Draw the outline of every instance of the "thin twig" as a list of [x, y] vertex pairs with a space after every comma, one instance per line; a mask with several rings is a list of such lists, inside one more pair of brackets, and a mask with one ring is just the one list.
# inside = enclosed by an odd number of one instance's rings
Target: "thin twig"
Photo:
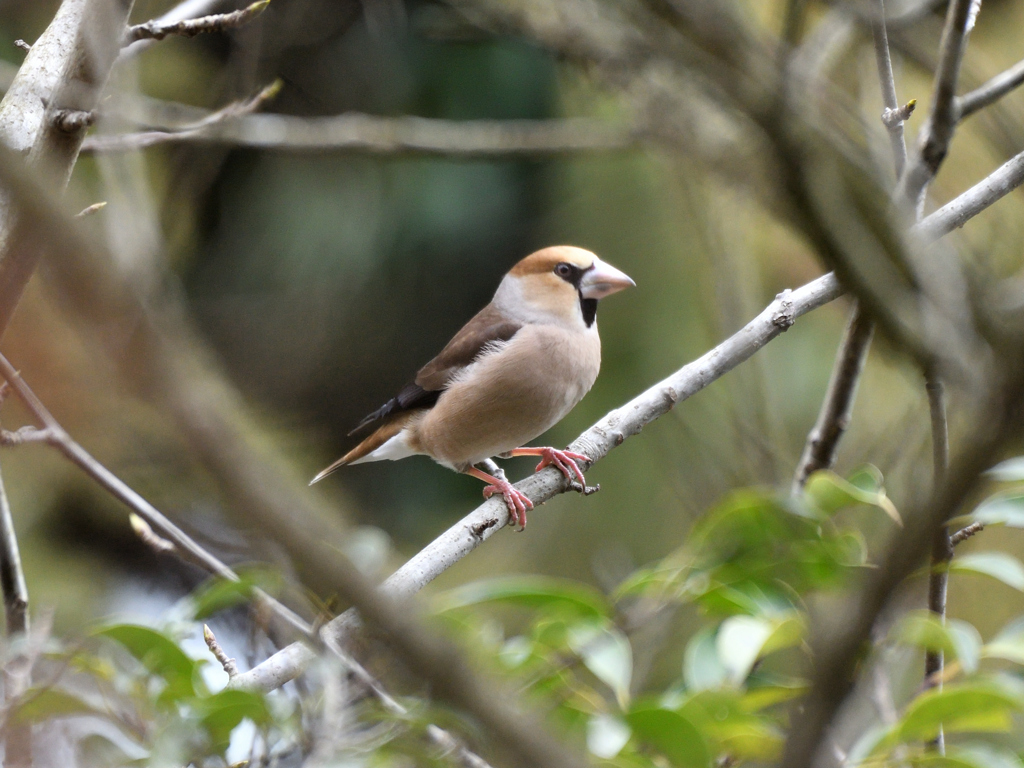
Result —
[[[227, 580], [236, 581], [240, 580], [233, 570], [207, 551], [93, 457], [68, 434], [23, 379], [6, 357], [0, 354], [0, 375], [6, 380], [34, 417], [43, 424], [43, 428], [35, 431], [45, 436], [45, 441], [56, 448], [106, 490], [130, 509], [149, 526], [156, 529], [174, 544], [179, 555], [207, 571]], [[272, 607], [275, 613], [293, 628], [305, 636], [310, 636], [311, 631], [307, 623], [273, 598], [260, 590], [253, 588], [253, 597], [257, 603], [265, 603]]]
[[956, 91], [962, 60], [970, 29], [969, 24], [973, 0], [950, 0], [940, 45], [939, 60], [936, 73], [930, 114], [922, 129], [917, 153], [900, 183], [899, 196], [919, 211], [923, 202], [925, 191], [937, 172], [946, 155], [958, 121]]
[[605, 125], [594, 119], [576, 118], [529, 120], [476, 120], [458, 121], [407, 116], [389, 117], [352, 113], [329, 117], [306, 118], [277, 114], [240, 115], [236, 113], [213, 121], [207, 119], [198, 124], [119, 135], [87, 137], [82, 152], [100, 153], [132, 151], [167, 143], [207, 143], [290, 151], [332, 150], [377, 153], [407, 153], [454, 156], [499, 155], [535, 155], [614, 151], [640, 146], [643, 137], [638, 130]]
[[258, 0], [245, 8], [229, 13], [211, 15], [193, 19], [167, 22], [156, 19], [130, 27], [125, 33], [122, 45], [127, 46], [140, 40], [162, 40], [168, 36], [176, 36], [193, 37], [201, 33], [221, 32], [236, 28], [249, 22], [262, 13], [269, 4], [271, 0]]
[[[13, 641], [27, 638], [29, 631], [28, 592], [21, 563], [18, 543], [5, 486], [0, 477], [0, 584], [2, 588], [6, 620], [6, 635], [8, 648], [12, 647]], [[30, 724], [16, 724], [6, 723], [4, 736], [5, 748], [5, 764], [14, 768], [26, 768], [32, 765], [32, 730]], [[31, 665], [20, 653], [4, 666], [4, 698], [9, 706], [29, 688]]]
[[878, 17], [873, 21], [872, 26], [876, 64], [880, 82], [884, 108], [882, 119], [890, 138], [897, 182], [903, 175], [907, 159], [907, 152], [904, 135], [904, 123], [916, 102], [910, 102], [901, 111], [895, 86], [887, 31], [884, 0], [877, 0], [878, 10]]
[[857, 304], [853, 308], [839, 348], [824, 401], [821, 407], [817, 421], [808, 436], [792, 485], [792, 491], [795, 495], [801, 491], [808, 477], [817, 470], [831, 468], [834, 463], [838, 445], [849, 424], [858, 385], [870, 347], [874, 329], [874, 323]]
[[228, 675], [229, 679], [233, 678], [239, 674], [237, 664], [235, 659], [228, 656], [220, 645], [211, 629], [205, 623], [203, 626], [203, 633], [204, 639], [210, 651], [217, 660]]
[[958, 98], [956, 102], [958, 118], [961, 120], [990, 105], [1009, 93], [1024, 83], [1024, 59], [1010, 68], [990, 79], [982, 85]]
[[[222, 4], [224, 0], [184, 0], [155, 20], [156, 24], [167, 25], [189, 19], [197, 18], [208, 14]], [[121, 48], [118, 59], [124, 60], [134, 57], [157, 42], [153, 40], [141, 40]]]
[[[353, 677], [376, 697], [386, 711], [399, 718], [408, 719], [410, 715], [409, 710], [385, 690], [380, 682], [375, 678], [353, 657], [344, 650], [335, 638], [325, 635], [325, 645], [332, 650]], [[435, 725], [429, 724], [426, 729], [427, 737], [447, 755], [454, 755], [465, 768], [490, 768], [489, 764], [477, 755], [469, 750], [458, 740], [449, 733]]]
[[950, 545], [954, 547], [971, 537], [985, 529], [985, 524], [981, 522], [974, 522], [957, 531], [949, 537]]
[[[948, 429], [944, 388], [942, 381], [934, 375], [925, 378], [930, 410], [933, 452], [933, 488], [937, 490], [944, 481], [949, 459]], [[945, 622], [948, 582], [948, 564], [953, 556], [953, 550], [947, 526], [941, 525], [935, 529], [932, 544], [927, 604], [929, 610], [941, 622]], [[941, 679], [945, 657], [941, 650], [930, 650], [926, 652], [924, 677], [926, 682], [934, 677]], [[928, 744], [940, 754], [945, 754], [944, 735], [940, 727], [939, 734]]]

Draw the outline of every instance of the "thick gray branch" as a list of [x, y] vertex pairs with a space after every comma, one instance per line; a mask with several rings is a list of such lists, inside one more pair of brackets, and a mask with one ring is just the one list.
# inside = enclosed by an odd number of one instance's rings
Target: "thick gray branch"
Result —
[[[591, 457], [594, 463], [644, 427], [746, 360], [770, 341], [789, 328], [797, 318], [837, 298], [843, 292], [836, 278], [830, 273], [794, 291], [786, 291], [741, 330], [710, 351], [607, 415], [573, 442], [570, 449]], [[449, 529], [405, 564], [384, 583], [382, 590], [395, 597], [409, 597], [471, 552], [508, 523], [508, 513], [502, 500], [492, 498]], [[235, 678], [233, 685], [265, 690], [275, 689], [299, 674], [314, 657], [314, 652], [301, 644], [293, 644], [250, 671]], [[549, 468], [515, 484], [538, 505], [569, 489], [564, 478], [557, 470]], [[323, 632], [339, 640], [356, 619], [350, 612], [336, 618], [324, 628]]]

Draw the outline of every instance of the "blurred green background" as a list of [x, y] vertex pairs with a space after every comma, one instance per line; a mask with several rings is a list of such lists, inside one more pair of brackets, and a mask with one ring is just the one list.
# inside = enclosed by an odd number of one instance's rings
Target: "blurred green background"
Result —
[[[267, 435], [309, 477], [353, 444], [345, 435], [363, 415], [391, 397], [491, 295], [503, 273], [521, 257], [546, 244], [569, 243], [589, 248], [636, 279], [638, 287], [602, 303], [599, 318], [604, 352], [601, 377], [583, 404], [538, 443], [562, 446], [607, 412], [712, 347], [759, 312], [780, 290], [805, 283], [823, 271], [806, 246], [742, 189], [730, 188], [694, 160], [650, 149], [531, 159], [450, 159], [334, 152], [259, 151], [190, 144], [150, 148], [129, 162], [142, 162], [161, 232], [157, 256], [180, 280], [196, 322]], [[622, 121], [624, 107], [577, 71], [524, 40], [485, 35], [439, 3], [335, 0], [276, 0], [257, 22], [232, 34], [165, 40], [140, 56], [135, 78], [146, 96], [215, 109], [280, 77], [284, 88], [267, 110], [301, 116], [362, 112], [465, 120], [581, 116]], [[567, 576], [608, 587], [637, 566], [677, 547], [694, 520], [729, 489], [753, 484], [786, 488], [823, 395], [849, 304], [844, 300], [813, 313], [747, 363], [617, 449], [588, 475], [603, 491], [593, 497], [561, 496], [534, 513], [526, 533], [502, 532], [440, 580], [446, 586], [497, 573], [530, 572]], [[219, 512], [222, 500], [169, 421], [92, 353], [87, 334], [61, 311], [59, 296], [36, 280], [5, 339], [5, 351], [75, 437], [120, 476], [227, 558], [246, 560], [259, 531], [238, 533]], [[0, 453], [16, 516], [33, 603], [55, 606], [58, 626], [71, 630], [104, 613], [138, 607], [125, 585], [139, 585], [140, 594], [182, 595], [199, 576], [143, 551], [116, 505], [44, 447]], [[480, 503], [480, 483], [418, 458], [346, 468], [317, 487], [352, 527], [382, 529], [391, 540], [390, 569]], [[897, 507], [931, 482], [927, 408], [919, 372], [877, 339], [836, 469], [842, 474], [867, 461], [881, 468]], [[1024, 93], [964, 125], [933, 189], [937, 201], [959, 193], [1023, 146]], [[978, 217], [959, 238], [966, 262], [1009, 276], [1021, 269], [1024, 202], [1019, 192]], [[974, 85], [1020, 58], [1024, 2], [988, 0], [972, 40], [964, 80]], [[975, 622], [985, 636], [1023, 608], [1021, 596], [998, 584], [979, 592], [965, 578], [953, 584], [949, 612]], [[942, 18], [937, 11], [898, 41], [900, 98], [917, 98], [925, 115], [929, 82], [922, 51], [934, 51]], [[833, 73], [873, 122], [881, 109], [868, 36], [856, 30]], [[0, 56], [15, 66], [24, 55], [12, 41], [37, 37], [57, 7], [51, 0], [6, 0], [0, 7]], [[114, 173], [108, 161], [82, 157], [69, 193], [84, 206], [106, 197]], [[746, 7], [765, 27], [778, 28], [782, 2], [748, 0]], [[1020, 532], [1007, 530], [985, 543], [1024, 555]], [[133, 17], [140, 22], [168, 9], [169, 2], [139, 1]], [[528, 459], [507, 463], [513, 480], [533, 469]], [[113, 210], [93, 217], [97, 231], [117, 225]], [[21, 418], [14, 403], [3, 412], [8, 429]]]

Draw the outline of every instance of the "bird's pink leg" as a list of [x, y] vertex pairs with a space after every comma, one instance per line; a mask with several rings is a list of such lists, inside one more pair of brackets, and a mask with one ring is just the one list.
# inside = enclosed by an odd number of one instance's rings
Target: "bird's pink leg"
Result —
[[511, 450], [508, 455], [512, 457], [521, 456], [539, 456], [543, 458], [534, 471], [539, 471], [548, 466], [556, 466], [571, 483], [576, 478], [581, 485], [585, 486], [584, 475], [575, 460], [590, 462], [589, 457], [578, 453], [560, 450], [550, 447], [524, 447]]
[[465, 472], [489, 484], [483, 491], [484, 498], [488, 498], [496, 493], [501, 493], [506, 503], [511, 518], [518, 528], [525, 529], [527, 521], [526, 511], [534, 507], [533, 502], [523, 493], [506, 480], [495, 477], [476, 467], [471, 467]]

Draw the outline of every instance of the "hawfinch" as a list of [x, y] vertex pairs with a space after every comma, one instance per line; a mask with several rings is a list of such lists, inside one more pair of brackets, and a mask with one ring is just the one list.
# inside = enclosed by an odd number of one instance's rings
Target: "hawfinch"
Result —
[[491, 457], [541, 456], [537, 470], [553, 464], [570, 480], [585, 480], [576, 460], [589, 461], [585, 455], [548, 447], [521, 447], [560, 421], [586, 395], [600, 372], [600, 343], [596, 322], [597, 300], [636, 284], [621, 271], [603, 262], [589, 251], [567, 245], [542, 249], [521, 260], [502, 279], [492, 301], [467, 323], [435, 358], [420, 369], [414, 380], [380, 408], [364, 418], [350, 435], [370, 424], [381, 422], [374, 432], [311, 480], [313, 484], [342, 466], [422, 454], [457, 472], [469, 474], [488, 483], [482, 495], [502, 494], [514, 522], [522, 528], [533, 502], [498, 473], [497, 477], [474, 465], [482, 463], [495, 472]]

